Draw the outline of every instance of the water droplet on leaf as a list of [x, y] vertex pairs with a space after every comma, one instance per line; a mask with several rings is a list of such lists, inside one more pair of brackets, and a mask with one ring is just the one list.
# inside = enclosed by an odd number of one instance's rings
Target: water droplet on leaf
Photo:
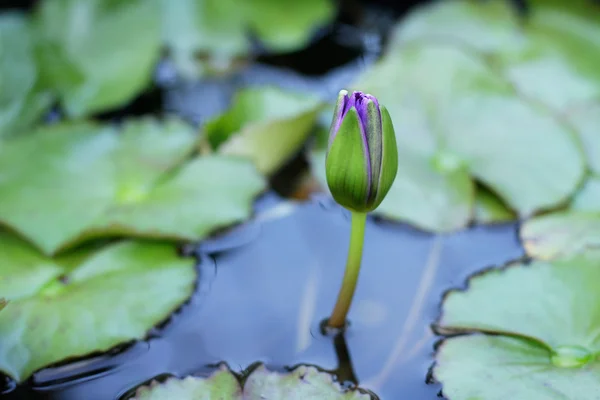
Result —
[[551, 359], [553, 365], [559, 367], [567, 368], [583, 366], [591, 360], [593, 355], [589, 350], [581, 346], [574, 345], [558, 346], [552, 354]]

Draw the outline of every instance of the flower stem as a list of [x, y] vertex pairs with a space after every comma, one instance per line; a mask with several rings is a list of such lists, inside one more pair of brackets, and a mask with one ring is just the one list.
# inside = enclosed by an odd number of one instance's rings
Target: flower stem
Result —
[[347, 259], [346, 268], [342, 284], [337, 300], [336, 304], [327, 325], [333, 328], [340, 328], [344, 327], [347, 315], [353, 298], [360, 270], [362, 257], [365, 229], [367, 213], [352, 211], [350, 243]]

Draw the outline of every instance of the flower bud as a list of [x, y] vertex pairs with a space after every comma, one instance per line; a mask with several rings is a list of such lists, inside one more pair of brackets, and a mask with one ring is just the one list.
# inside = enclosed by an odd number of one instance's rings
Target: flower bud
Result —
[[334, 113], [330, 131], [326, 161], [326, 174], [328, 186], [336, 202], [348, 209], [359, 212], [369, 212], [377, 208], [388, 192], [396, 176], [398, 165], [397, 145], [391, 118], [386, 108], [380, 105], [375, 97], [361, 92], [353, 92], [350, 96], [346, 90], [342, 90], [339, 94]]

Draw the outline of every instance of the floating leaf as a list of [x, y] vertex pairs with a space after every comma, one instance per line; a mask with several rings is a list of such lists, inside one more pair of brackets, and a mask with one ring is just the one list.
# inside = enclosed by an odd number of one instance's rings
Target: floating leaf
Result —
[[[387, 216], [408, 221], [420, 227], [436, 231], [448, 231], [463, 227], [468, 223], [473, 211], [474, 179], [483, 183], [521, 215], [528, 215], [538, 210], [560, 205], [576, 188], [584, 174], [584, 165], [580, 148], [571, 131], [549, 112], [520, 98], [506, 81], [484, 62], [483, 58], [456, 45], [432, 42], [416, 42], [403, 46], [387, 56], [355, 84], [354, 88], [373, 93], [387, 107], [394, 121], [399, 151], [399, 168], [395, 183], [378, 211]], [[562, 162], [560, 171], [553, 168], [559, 158]]]
[[183, 379], [171, 378], [162, 383], [154, 381], [148, 386], [142, 386], [138, 388], [131, 400], [163, 400], [167, 399], [190, 400], [235, 400], [242, 399], [242, 395], [240, 385], [236, 376], [226, 366], [222, 366], [218, 370], [214, 372], [208, 377], [204, 378], [189, 376]]
[[268, 50], [278, 52], [290, 51], [304, 47], [318, 28], [328, 23], [334, 18], [335, 8], [334, 2], [330, 0], [309, 0], [289, 3], [283, 8], [278, 0], [188, 0], [178, 1], [162, 0], [163, 26], [163, 39], [167, 45], [180, 72], [187, 77], [196, 77], [205, 71], [207, 66], [199, 63], [200, 55], [206, 55], [216, 69], [226, 67], [231, 64], [234, 58], [249, 55], [253, 46], [249, 33], [256, 37]]
[[148, 386], [144, 386], [137, 389], [134, 400], [157, 400], [169, 398], [176, 398], [182, 400], [215, 400], [219, 399], [244, 400], [258, 400], [262, 399], [277, 400], [298, 400], [311, 399], [334, 400], [368, 400], [372, 397], [357, 390], [344, 390], [328, 373], [322, 372], [311, 366], [300, 366], [288, 373], [269, 372], [263, 364], [254, 369], [244, 381], [243, 389], [235, 375], [224, 366], [207, 378], [187, 377], [183, 379], [171, 378], [161, 384], [155, 382]]
[[592, 399], [600, 392], [599, 365], [597, 355], [600, 351], [600, 337], [597, 333], [600, 326], [600, 295], [596, 287], [600, 274], [598, 253], [587, 253], [576, 258], [559, 260], [551, 263], [536, 261], [529, 265], [516, 264], [505, 269], [492, 269], [472, 278], [466, 291], [452, 291], [445, 297], [438, 329], [445, 333], [463, 333], [480, 332], [497, 334], [501, 336], [472, 335], [447, 338], [439, 349], [433, 373], [435, 378], [442, 383], [444, 395], [453, 400], [464, 400], [478, 398], [489, 400], [503, 399], [528, 400], [556, 398], [567, 399]]
[[510, 221], [516, 219], [516, 217], [512, 211], [508, 209], [504, 203], [494, 194], [487, 189], [481, 186], [478, 186], [476, 191], [475, 204], [475, 215], [474, 217], [477, 222], [486, 223], [497, 223]]
[[521, 92], [557, 110], [565, 110], [568, 106], [597, 98], [600, 94], [600, 77], [597, 66], [600, 61], [600, 29], [598, 25], [600, 18], [600, 10], [588, 1], [574, 1], [565, 6], [563, 2], [535, 1], [531, 4], [531, 16], [519, 18], [516, 9], [511, 9], [510, 2], [495, 0], [483, 2], [458, 0], [440, 2], [420, 8], [415, 12], [395, 31], [395, 43], [404, 43], [418, 39], [449, 42], [459, 46], [466, 46], [485, 54], [493, 63]]
[[470, 335], [445, 340], [438, 349], [434, 377], [443, 384], [443, 393], [446, 398], [453, 400], [472, 400], [476, 399], [495, 400], [544, 400], [553, 399], [576, 400], [594, 400], [599, 388], [600, 363], [594, 362], [578, 368], [556, 367], [550, 362], [551, 356], [548, 349], [526, 339], [501, 336]]
[[23, 15], [15, 13], [3, 13], [0, 17], [0, 137], [22, 131], [37, 121], [50, 105], [51, 99], [50, 94], [38, 91], [38, 71], [34, 60], [32, 40], [29, 25]]
[[251, 159], [261, 172], [269, 174], [274, 172], [299, 151], [311, 132], [316, 120], [320, 105], [319, 100], [313, 97], [288, 93], [274, 88], [250, 88], [241, 91], [237, 94], [229, 111], [213, 119], [206, 124], [205, 129], [210, 143], [220, 154], [241, 156]]
[[550, 260], [579, 253], [587, 249], [600, 247], [600, 213], [585, 211], [567, 211], [565, 212], [558, 212], [534, 218], [528, 221], [521, 227], [520, 236], [524, 246], [528, 254], [539, 259]]
[[264, 181], [249, 162], [222, 156], [199, 158], [181, 164], [194, 148], [196, 141], [192, 128], [176, 120], [169, 120], [162, 124], [149, 120], [129, 121], [120, 133], [115, 128], [88, 123], [66, 123], [43, 127], [30, 134], [5, 143], [0, 150], [0, 221], [26, 237], [46, 253], [50, 254], [92, 237], [124, 235], [189, 240], [197, 240], [209, 234], [212, 230], [244, 219], [249, 215], [251, 199], [264, 188]]
[[137, 0], [55, 0], [41, 2], [35, 16], [35, 21], [40, 44], [37, 54], [43, 67], [44, 84], [58, 92], [63, 106], [69, 116], [78, 117], [113, 109], [126, 104], [145, 89], [151, 80], [153, 69], [160, 55], [160, 13], [155, 1]]
[[595, 102], [588, 104], [579, 106], [568, 111], [565, 116], [568, 121], [572, 124], [581, 138], [582, 146], [587, 156], [588, 165], [595, 174], [600, 174], [600, 135], [598, 135], [600, 124], [600, 103]]
[[96, 351], [105, 351], [120, 343], [143, 338], [149, 329], [164, 320], [192, 294], [196, 276], [193, 259], [178, 259], [176, 249], [167, 244], [136, 242], [120, 242], [101, 249], [87, 258], [77, 267], [69, 271], [51, 259], [45, 257], [27, 243], [5, 232], [0, 232], [0, 291], [10, 302], [0, 314], [0, 335], [2, 342], [0, 349], [0, 369], [20, 382], [27, 379], [35, 370], [67, 358], [83, 356]]

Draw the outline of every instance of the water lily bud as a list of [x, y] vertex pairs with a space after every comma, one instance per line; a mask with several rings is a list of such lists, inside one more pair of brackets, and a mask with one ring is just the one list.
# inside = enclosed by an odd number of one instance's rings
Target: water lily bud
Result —
[[390, 115], [385, 107], [380, 105], [375, 97], [361, 92], [353, 92], [350, 96], [346, 90], [342, 90], [339, 94], [334, 113], [330, 131], [326, 162], [326, 175], [329, 188], [337, 203], [353, 211], [368, 212], [377, 208], [384, 198], [392, 185], [397, 173], [398, 159], [395, 134]]

